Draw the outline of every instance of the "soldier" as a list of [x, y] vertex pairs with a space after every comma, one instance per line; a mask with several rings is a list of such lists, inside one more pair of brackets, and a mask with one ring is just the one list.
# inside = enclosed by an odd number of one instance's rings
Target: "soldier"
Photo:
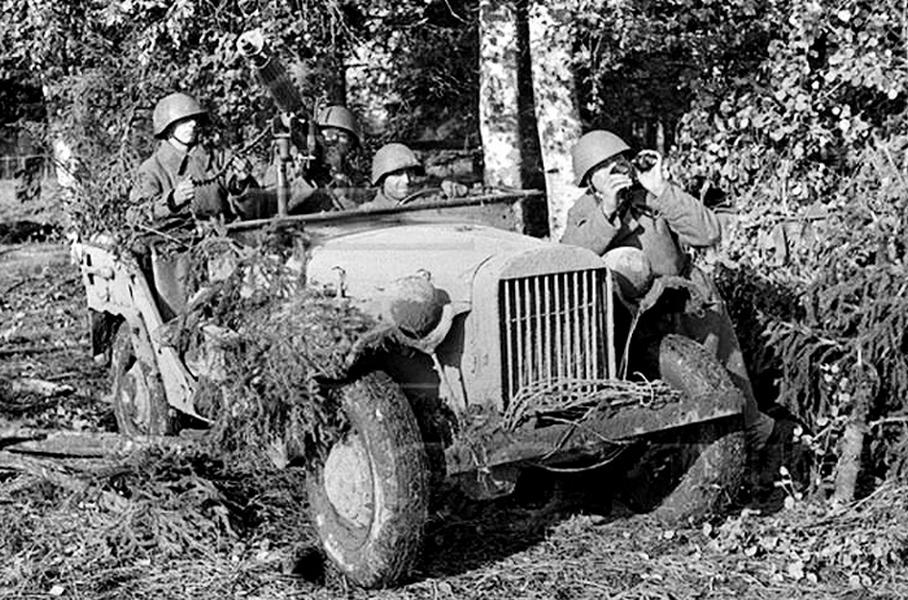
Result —
[[[355, 115], [343, 105], [332, 105], [321, 110], [316, 121], [318, 129], [318, 146], [309, 164], [303, 159], [301, 139], [290, 148], [294, 158], [288, 166], [287, 176], [289, 189], [288, 212], [292, 214], [303, 214], [331, 210], [347, 210], [356, 208], [358, 202], [372, 195], [363, 187], [359, 187], [348, 158], [361, 146], [361, 131]], [[266, 189], [273, 190], [263, 200], [255, 215], [261, 217], [271, 216], [277, 212], [277, 202], [273, 193], [277, 180], [276, 168], [273, 164], [268, 167], [264, 179]]]
[[353, 113], [343, 105], [333, 105], [322, 109], [319, 113], [317, 123], [323, 146], [324, 164], [328, 167], [332, 185], [340, 187], [350, 187], [354, 185], [354, 179], [349, 161], [349, 157], [361, 146], [361, 133], [358, 121]]
[[[231, 205], [236, 198], [257, 184], [250, 174], [248, 161], [238, 158], [231, 162], [229, 176], [224, 176], [227, 169], [221, 169], [215, 156], [198, 144], [199, 127], [208, 117], [207, 113], [192, 96], [182, 93], [172, 93], [157, 102], [152, 115], [153, 135], [160, 141], [154, 154], [139, 167], [126, 212], [127, 221], [133, 226], [157, 232], [193, 224], [194, 219], [217, 218], [233, 218], [237, 212]], [[167, 239], [162, 236], [137, 240], [133, 249], [139, 256], [142, 267], [153, 279], [159, 307], [163, 318], [168, 320], [186, 309], [186, 285], [190, 264], [185, 253], [159, 252], [157, 247]]]
[[208, 114], [192, 96], [177, 92], [164, 97], [155, 106], [152, 119], [154, 137], [161, 140], [154, 154], [139, 167], [130, 196], [126, 216], [129, 224], [160, 227], [189, 222], [193, 218], [232, 217], [235, 211], [231, 208], [231, 200], [256, 184], [246, 160], [238, 158], [232, 162], [229, 175], [224, 177], [225, 169], [221, 169], [215, 156], [198, 144], [199, 127], [208, 119]]
[[[413, 151], [405, 145], [400, 143], [390, 143], [380, 147], [373, 158], [371, 169], [371, 183], [379, 189], [376, 195], [371, 201], [359, 206], [364, 209], [391, 208], [397, 206], [412, 193], [411, 186], [415, 177], [422, 174], [424, 170], [421, 163]], [[445, 197], [457, 197], [464, 196], [469, 192], [469, 188], [457, 182], [446, 180], [441, 182], [441, 191]]]
[[655, 151], [645, 151], [638, 155], [650, 164], [634, 170], [628, 158], [629, 146], [615, 134], [601, 129], [583, 135], [571, 150], [576, 184], [588, 190], [570, 209], [562, 242], [587, 248], [610, 260], [610, 251], [624, 261], [627, 247], [642, 249], [653, 275], [681, 276], [691, 281], [708, 303], [703, 315], [682, 315], [679, 325], [682, 333], [698, 341], [715, 353], [745, 397], [744, 416], [746, 435], [752, 458], [767, 469], [777, 471], [783, 446], [791, 441], [794, 424], [789, 421], [775, 421], [758, 409], [733, 327], [722, 300], [711, 278], [692, 265], [684, 247], [708, 247], [718, 242], [721, 235], [720, 225], [715, 215], [699, 201], [665, 178], [662, 157]]

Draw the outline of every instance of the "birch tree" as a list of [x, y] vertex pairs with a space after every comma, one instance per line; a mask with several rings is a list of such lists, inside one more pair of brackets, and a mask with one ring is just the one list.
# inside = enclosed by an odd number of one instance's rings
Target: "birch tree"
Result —
[[573, 184], [570, 149], [581, 133], [579, 110], [574, 77], [572, 69], [573, 19], [572, 2], [568, 0], [530, 0], [529, 15], [529, 29], [535, 111], [547, 192], [550, 237], [554, 240], [560, 239], [565, 227], [567, 212], [580, 191]]
[[484, 161], [484, 184], [491, 186], [522, 187], [521, 172], [521, 151], [519, 129], [518, 94], [518, 36], [516, 3], [511, 0], [481, 0], [479, 17], [480, 27], [480, 53], [479, 119]]

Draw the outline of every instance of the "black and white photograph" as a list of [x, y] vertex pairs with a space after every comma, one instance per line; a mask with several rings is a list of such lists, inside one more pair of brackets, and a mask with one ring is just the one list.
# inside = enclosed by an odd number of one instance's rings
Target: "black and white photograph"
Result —
[[908, 598], [908, 0], [0, 0], [0, 600], [543, 600], [895, 600]]

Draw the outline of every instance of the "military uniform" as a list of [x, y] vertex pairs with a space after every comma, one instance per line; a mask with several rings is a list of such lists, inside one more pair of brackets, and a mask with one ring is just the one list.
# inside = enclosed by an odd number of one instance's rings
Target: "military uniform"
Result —
[[[160, 142], [153, 155], [139, 166], [129, 198], [126, 214], [127, 222], [134, 227], [150, 226], [158, 231], [191, 225], [195, 218], [232, 217], [237, 213], [231, 205], [232, 197], [240, 194], [256, 184], [250, 176], [240, 183], [234, 175], [225, 181], [219, 163], [214, 155], [195, 143], [195, 134], [190, 140], [182, 141], [173, 132], [188, 120], [201, 121], [207, 119], [207, 113], [193, 97], [177, 91], [159, 100], [152, 114], [153, 134]], [[158, 235], [144, 235], [134, 239], [132, 249], [137, 255], [141, 266], [153, 282], [159, 309], [165, 321], [186, 310], [187, 286], [190, 265], [187, 253], [162, 250], [159, 245], [166, 240]], [[192, 199], [178, 203], [174, 192], [186, 180], [194, 183]]]
[[[234, 179], [225, 182], [223, 177], [217, 177], [219, 166], [211, 154], [198, 145], [183, 153], [167, 141], [161, 141], [153, 156], [142, 163], [137, 172], [135, 182], [130, 194], [130, 205], [127, 210], [127, 220], [132, 225], [155, 225], [168, 218], [190, 217], [209, 218], [222, 215], [229, 218], [235, 215], [230, 202], [230, 195], [238, 195], [255, 182], [247, 181], [241, 188]], [[182, 180], [190, 179], [196, 182], [208, 182], [196, 186], [194, 197], [191, 203], [177, 204], [173, 197], [174, 189]]]
[[[346, 143], [328, 143], [323, 139], [317, 152], [319, 156], [305, 175], [292, 165], [287, 165], [288, 202], [287, 207], [289, 214], [306, 214], [334, 210], [351, 210], [372, 198], [375, 192], [356, 184], [346, 161], [347, 154], [361, 144], [361, 131], [355, 115], [343, 105], [332, 105], [321, 109], [316, 122], [323, 136], [330, 130], [346, 132]], [[256, 213], [246, 218], [259, 218], [273, 216], [277, 211], [277, 170], [273, 162], [267, 169], [264, 177], [265, 191], [258, 203], [249, 207], [249, 212]]]
[[759, 411], [745, 366], [742, 353], [724, 303], [710, 277], [692, 265], [684, 247], [707, 247], [718, 243], [721, 237], [721, 225], [715, 214], [696, 199], [670, 183], [659, 197], [639, 188], [629, 189], [630, 199], [609, 222], [594, 195], [587, 194], [578, 199], [569, 212], [562, 242], [587, 248], [600, 255], [614, 248], [633, 247], [641, 249], [650, 261], [654, 275], [682, 276], [689, 279], [697, 288], [706, 302], [706, 310], [696, 314], [681, 314], [675, 324], [677, 331], [699, 342], [716, 356], [728, 371], [736, 385], [745, 394], [744, 419], [749, 440], [758, 445], [767, 439], [773, 427], [773, 420]]
[[685, 275], [690, 259], [680, 246], [703, 247], [715, 245], [721, 237], [720, 225], [715, 215], [698, 201], [673, 184], [669, 184], [659, 198], [640, 188], [630, 190], [631, 197], [625, 209], [616, 214], [611, 223], [604, 215], [597, 200], [590, 194], [583, 195], [569, 211], [566, 228], [561, 242], [588, 248], [601, 255], [611, 248], [630, 246], [642, 249], [650, 261], [655, 275]]

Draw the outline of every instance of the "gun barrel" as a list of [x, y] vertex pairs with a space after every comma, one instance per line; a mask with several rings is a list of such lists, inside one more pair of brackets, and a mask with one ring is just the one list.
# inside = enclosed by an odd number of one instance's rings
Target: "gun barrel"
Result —
[[270, 52], [260, 30], [252, 30], [243, 33], [238, 39], [237, 46], [239, 51], [252, 65], [256, 71], [259, 82], [268, 90], [279, 109], [283, 112], [293, 114], [302, 114], [304, 110], [304, 103], [301, 95], [291, 79], [281, 60], [274, 54]]

